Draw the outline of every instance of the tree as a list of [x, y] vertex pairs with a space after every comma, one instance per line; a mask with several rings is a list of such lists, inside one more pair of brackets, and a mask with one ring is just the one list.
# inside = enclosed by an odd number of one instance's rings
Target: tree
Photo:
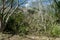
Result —
[[15, 0], [11, 0], [11, 9], [13, 5], [13, 1]]
[[56, 0], [54, 0], [54, 5], [53, 5], [55, 10], [55, 14], [58, 19], [57, 21], [59, 24], [60, 20], [60, 1]]
[[[15, 11], [18, 7], [18, 5], [15, 7], [13, 7], [13, 4], [14, 0], [7, 0], [8, 1], [10, 2], [6, 4], [6, 0], [2, 0], [0, 1], [2, 1], [1, 12], [0, 11], [1, 15], [1, 27], [0, 29], [2, 32], [5, 28], [10, 17]], [[11, 3], [11, 7], [10, 5]], [[17, 1], [18, 3], [18, 0]], [[25, 0], [25, 1], [26, 1], [27, 0]], [[24, 3], [24, 2], [23, 1], [23, 3]], [[20, 3], [20, 5], [21, 5], [21, 4]]]

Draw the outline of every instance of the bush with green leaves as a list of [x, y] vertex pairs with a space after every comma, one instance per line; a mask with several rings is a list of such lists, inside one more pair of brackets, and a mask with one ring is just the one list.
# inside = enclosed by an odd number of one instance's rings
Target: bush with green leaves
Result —
[[25, 17], [24, 18], [24, 14], [20, 13], [16, 13], [12, 15], [9, 20], [6, 26], [5, 31], [9, 32], [10, 31], [12, 33], [25, 34], [27, 34], [28, 30], [28, 23], [24, 21]]
[[56, 36], [58, 36], [59, 38], [60, 34], [60, 25], [56, 24], [52, 26], [51, 31], [51, 35], [55, 37]]

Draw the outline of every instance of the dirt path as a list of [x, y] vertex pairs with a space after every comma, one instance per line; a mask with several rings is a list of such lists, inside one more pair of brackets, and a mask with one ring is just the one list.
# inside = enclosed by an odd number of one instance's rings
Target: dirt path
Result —
[[29, 35], [23, 36], [25, 37], [17, 35], [5, 34], [0, 33], [0, 40], [60, 40], [60, 38], [55, 38], [44, 36], [39, 36]]
[[34, 36], [30, 35], [32, 36], [28, 35], [24, 37], [18, 35], [14, 35], [14, 36], [8, 39], [13, 40], [60, 40], [60, 38], [54, 38], [43, 36]]

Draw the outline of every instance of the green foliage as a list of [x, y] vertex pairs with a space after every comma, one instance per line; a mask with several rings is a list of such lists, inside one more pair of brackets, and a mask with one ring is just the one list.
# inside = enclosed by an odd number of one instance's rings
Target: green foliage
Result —
[[53, 28], [51, 30], [51, 35], [54, 36], [60, 36], [60, 25], [56, 25], [58, 24], [52, 26]]
[[54, 3], [55, 15], [58, 19], [60, 22], [60, 1], [54, 0]]
[[[10, 31], [10, 32], [15, 34], [15, 33], [17, 34], [18, 33], [18, 34], [27, 34], [27, 31], [28, 31], [28, 23], [24, 21], [24, 15], [22, 13], [17, 13], [17, 14], [16, 13], [11, 16], [7, 24], [5, 29], [6, 31]], [[12, 31], [12, 32], [11, 31]]]

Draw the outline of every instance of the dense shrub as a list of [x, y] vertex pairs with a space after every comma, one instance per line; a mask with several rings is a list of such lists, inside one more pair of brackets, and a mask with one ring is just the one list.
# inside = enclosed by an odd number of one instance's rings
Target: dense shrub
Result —
[[49, 34], [53, 36], [59, 36], [60, 34], [59, 30], [60, 32], [59, 25], [56, 24], [56, 20], [58, 19], [54, 14], [49, 12], [50, 13], [40, 13], [42, 14], [34, 12], [32, 15], [30, 12], [25, 12], [28, 14], [23, 14], [21, 11], [20, 13], [16, 13], [11, 16], [6, 26], [5, 30], [8, 32], [10, 32], [16, 34], [14, 33], [19, 34], [21, 35], [31, 33], [29, 34], [33, 34], [36, 35], [34, 34], [40, 35], [40, 33], [43, 34]]
[[21, 13], [17, 13], [16, 15], [16, 13], [12, 15], [9, 20], [6, 26], [5, 31], [10, 32], [16, 34], [14, 33], [23, 34], [27, 34], [28, 28], [28, 23], [23, 20], [25, 19], [23, 14]]
[[53, 28], [51, 30], [51, 35], [54, 36], [60, 36], [60, 25], [56, 25], [58, 24], [52, 26]]

